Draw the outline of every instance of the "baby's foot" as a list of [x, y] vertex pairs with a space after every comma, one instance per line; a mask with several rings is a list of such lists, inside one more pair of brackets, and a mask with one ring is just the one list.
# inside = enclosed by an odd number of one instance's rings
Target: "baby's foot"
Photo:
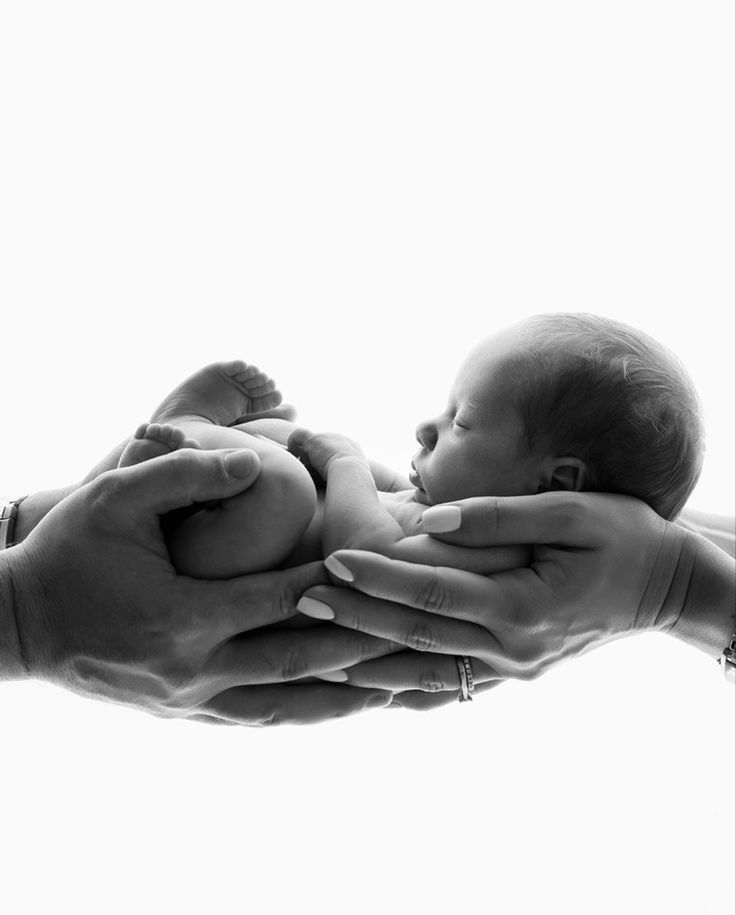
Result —
[[118, 466], [123, 467], [134, 465], [182, 448], [199, 448], [199, 444], [194, 440], [186, 437], [182, 430], [167, 424], [162, 425], [157, 423], [144, 423], [137, 428], [133, 438], [129, 441], [121, 456]]
[[250, 415], [270, 410], [281, 403], [282, 395], [276, 388], [275, 382], [259, 369], [240, 360], [214, 363], [195, 373], [172, 392], [154, 412], [152, 420], [156, 422], [174, 422], [184, 420], [203, 420], [219, 425], [228, 426], [239, 420], [243, 421]]

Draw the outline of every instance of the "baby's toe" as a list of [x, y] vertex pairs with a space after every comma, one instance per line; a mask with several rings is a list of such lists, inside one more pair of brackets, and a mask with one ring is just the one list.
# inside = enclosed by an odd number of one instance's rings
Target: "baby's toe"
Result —
[[161, 430], [160, 434], [162, 439], [166, 440], [172, 448], [179, 447], [184, 440], [185, 434], [182, 429], [166, 424], [161, 426]]

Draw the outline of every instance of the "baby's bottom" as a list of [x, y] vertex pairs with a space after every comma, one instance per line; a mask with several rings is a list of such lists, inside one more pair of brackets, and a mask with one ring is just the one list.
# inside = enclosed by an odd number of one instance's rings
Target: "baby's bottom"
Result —
[[129, 466], [184, 447], [213, 448], [248, 448], [258, 453], [262, 470], [253, 486], [238, 496], [183, 512], [184, 517], [174, 523], [166, 535], [172, 560], [178, 572], [199, 578], [224, 578], [278, 568], [294, 550], [313, 517], [317, 503], [315, 487], [305, 467], [291, 455], [274, 443], [234, 428], [214, 424], [213, 420], [233, 422], [253, 411], [253, 404], [268, 410], [267, 396], [260, 393], [266, 385], [262, 373], [254, 373], [242, 362], [212, 365], [194, 375], [172, 393], [155, 412], [152, 423], [140, 426], [122, 454], [119, 466]]

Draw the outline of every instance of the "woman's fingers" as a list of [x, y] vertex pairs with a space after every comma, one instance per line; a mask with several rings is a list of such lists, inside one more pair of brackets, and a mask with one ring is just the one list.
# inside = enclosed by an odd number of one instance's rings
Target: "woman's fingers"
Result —
[[[433, 693], [460, 689], [460, 678], [456, 656], [432, 653], [400, 652], [390, 655], [377, 657], [344, 670], [346, 684], [368, 688], [389, 689], [396, 693], [411, 690]], [[469, 658], [475, 684], [500, 679], [495, 670], [476, 658]]]
[[[475, 547], [483, 546], [544, 543], [578, 546], [593, 546], [599, 532], [595, 520], [598, 515], [604, 524], [607, 513], [604, 495], [592, 500], [589, 493], [583, 494], [572, 492], [551, 492], [529, 496], [497, 497], [477, 497], [446, 505], [434, 506], [424, 512], [422, 520], [423, 531], [440, 540], [459, 545]], [[582, 542], [580, 533], [584, 531], [585, 536]]]
[[237, 724], [255, 726], [271, 726], [283, 724], [312, 724], [357, 713], [371, 709], [385, 708], [390, 702], [393, 695], [389, 692], [381, 692], [334, 684], [301, 684], [235, 688], [229, 689], [213, 697], [201, 707], [200, 714], [217, 717]]
[[[539, 608], [550, 604], [549, 586], [536, 569], [525, 568], [503, 573], [490, 578], [451, 569], [421, 566], [388, 559], [380, 555], [359, 551], [337, 551], [325, 563], [331, 573], [351, 582], [351, 588], [327, 588], [319, 586], [306, 592], [296, 605], [299, 612], [398, 643], [416, 651], [469, 656], [482, 660], [502, 676], [530, 677], [539, 673], [547, 656], [558, 650], [559, 637], [554, 636], [552, 649], [547, 644], [547, 621], [539, 619]], [[559, 623], [567, 629], [570, 620]]]
[[530, 568], [522, 568], [487, 577], [462, 570], [437, 566], [428, 566], [391, 559], [377, 554], [354, 550], [339, 550], [325, 560], [326, 567], [334, 577], [340, 578], [353, 588], [371, 596], [428, 612], [436, 616], [449, 617], [504, 632], [510, 623], [515, 626], [520, 616], [519, 594], [529, 601], [538, 587], [538, 573]]
[[330, 671], [351, 667], [368, 659], [379, 657], [391, 649], [390, 644], [361, 633], [332, 626], [321, 626], [299, 631], [268, 631], [230, 639], [214, 652], [202, 670], [202, 679], [212, 693], [243, 685], [255, 686], [292, 681]]
[[392, 551], [393, 558], [412, 563], [447, 568], [454, 568], [483, 575], [488, 575], [527, 566], [531, 558], [531, 548], [527, 546], [468, 547], [442, 542], [424, 534], [420, 534], [406, 538], [393, 546]]
[[351, 590], [318, 586], [307, 591], [298, 602], [297, 610], [306, 615], [326, 620], [331, 619], [339, 625], [395, 642], [417, 651], [462, 655], [472, 655], [487, 660], [486, 656], [498, 650], [498, 641], [481, 627], [468, 622], [446, 619], [386, 600], [379, 600]]

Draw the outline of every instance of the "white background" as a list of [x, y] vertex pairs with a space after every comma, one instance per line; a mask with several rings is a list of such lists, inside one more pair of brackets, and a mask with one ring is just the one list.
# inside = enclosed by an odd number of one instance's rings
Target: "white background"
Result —
[[[709, 452], [694, 507], [733, 513], [733, 62], [734, 5], [726, 0], [582, 2], [212, 2], [40, 3], [0, 3], [0, 292], [3, 387], [0, 486], [14, 495], [74, 481], [140, 422], [175, 383], [208, 360], [240, 356], [268, 368], [308, 426], [351, 434], [373, 455], [406, 470], [417, 421], [440, 410], [457, 363], [477, 340], [511, 321], [540, 311], [589, 310], [628, 321], [667, 342], [689, 366], [705, 404]], [[380, 912], [467, 911], [719, 915], [733, 912], [733, 697], [713, 660], [661, 635], [611, 644], [530, 684], [510, 683], [472, 704], [420, 715], [393, 710], [311, 729], [243, 730], [161, 721], [34, 683], [0, 689], [0, 908], [5, 912]]]

